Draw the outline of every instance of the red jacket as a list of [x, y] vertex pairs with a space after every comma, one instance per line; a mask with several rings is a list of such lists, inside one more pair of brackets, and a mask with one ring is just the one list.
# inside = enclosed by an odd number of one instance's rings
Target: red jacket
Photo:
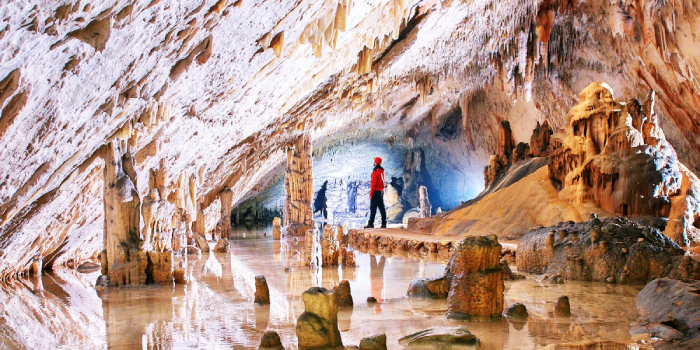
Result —
[[371, 179], [370, 192], [369, 196], [371, 198], [374, 191], [384, 191], [385, 187], [384, 174], [384, 170], [380, 165], [376, 166], [371, 175]]

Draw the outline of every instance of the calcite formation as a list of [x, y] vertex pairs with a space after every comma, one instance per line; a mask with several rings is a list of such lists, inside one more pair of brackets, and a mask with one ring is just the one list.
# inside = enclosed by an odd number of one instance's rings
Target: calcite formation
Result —
[[101, 254], [102, 274], [108, 276], [110, 283], [115, 286], [130, 284], [145, 284], [147, 279], [146, 270], [148, 263], [147, 253], [139, 247], [140, 237], [141, 202], [133, 180], [133, 159], [125, 144], [115, 141], [104, 147], [103, 154], [105, 163], [104, 170], [104, 249]]
[[465, 239], [460, 243], [447, 264], [444, 277], [434, 279], [415, 280], [410, 283], [408, 297], [437, 298], [447, 297], [447, 318], [473, 320], [499, 318], [503, 310], [504, 276], [504, 268], [500, 262], [501, 247], [495, 235], [481, 237], [470, 237]]
[[311, 144], [310, 138], [308, 134], [303, 134], [295, 143], [288, 148], [287, 153], [287, 166], [285, 176], [284, 184], [286, 196], [283, 211], [284, 225], [284, 229], [292, 235], [304, 235], [308, 229], [313, 227], [313, 213], [311, 208], [311, 204], [313, 195]]
[[301, 349], [319, 349], [323, 348], [330, 349], [342, 348], [343, 345], [338, 326], [338, 305], [336, 297], [336, 292], [329, 291], [321, 287], [313, 287], [303, 293], [302, 296], [306, 310], [301, 314], [297, 320], [296, 332], [298, 340], [298, 347]]
[[519, 242], [516, 258], [519, 271], [537, 274], [557, 275], [566, 280], [609, 282], [625, 284], [644, 284], [656, 278], [667, 277], [681, 279], [700, 279], [700, 262], [694, 260], [677, 245], [656, 228], [640, 225], [621, 217], [602, 220], [595, 218], [583, 223], [564, 222], [553, 227], [534, 229], [525, 234]]
[[603, 83], [593, 83], [581, 92], [578, 104], [569, 112], [566, 133], [553, 136], [549, 166], [549, 178], [561, 188], [560, 198], [571, 202], [582, 203], [591, 202], [610, 212], [626, 216], [643, 215], [669, 218], [672, 222], [665, 233], [677, 243], [685, 245], [700, 240], [700, 231], [692, 225], [700, 210], [697, 178], [678, 161], [677, 153], [667, 140], [658, 123], [658, 118], [654, 109], [655, 95], [653, 90], [644, 104], [634, 100], [627, 103], [617, 102], [610, 87]]

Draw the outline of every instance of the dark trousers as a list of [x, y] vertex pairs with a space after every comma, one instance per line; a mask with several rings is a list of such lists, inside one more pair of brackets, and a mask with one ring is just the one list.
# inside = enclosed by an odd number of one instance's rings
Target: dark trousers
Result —
[[370, 216], [368, 225], [373, 226], [375, 221], [376, 209], [378, 208], [380, 212], [382, 219], [382, 226], [386, 226], [386, 215], [385, 206], [383, 200], [383, 191], [374, 191], [371, 199], [370, 208]]

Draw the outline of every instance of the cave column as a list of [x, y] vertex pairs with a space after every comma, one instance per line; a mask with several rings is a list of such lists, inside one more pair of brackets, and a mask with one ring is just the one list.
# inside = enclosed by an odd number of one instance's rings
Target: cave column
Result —
[[135, 186], [135, 182], [132, 155], [124, 144], [118, 141], [112, 141], [103, 148], [104, 170], [104, 234], [103, 239], [104, 249], [101, 254], [102, 272], [101, 279], [108, 278], [110, 285], [146, 284], [146, 268], [148, 264], [148, 259], [146, 253], [140, 249], [140, 198]]
[[284, 228], [289, 234], [297, 236], [305, 234], [307, 230], [313, 228], [313, 215], [311, 204], [313, 195], [312, 172], [312, 146], [309, 134], [304, 134], [291, 145], [287, 150], [287, 164], [284, 183], [286, 196], [283, 210]]
[[231, 232], [231, 219], [232, 203], [233, 193], [231, 189], [227, 187], [222, 191], [220, 195], [221, 205], [221, 238], [229, 239]]

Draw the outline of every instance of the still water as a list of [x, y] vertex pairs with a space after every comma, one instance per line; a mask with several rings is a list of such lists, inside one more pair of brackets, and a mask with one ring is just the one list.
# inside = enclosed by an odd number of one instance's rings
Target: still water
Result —
[[[122, 349], [170, 349], [193, 348], [216, 349], [256, 349], [265, 330], [277, 330], [286, 349], [296, 349], [295, 320], [304, 310], [301, 293], [312, 286], [332, 287], [345, 278], [350, 281], [355, 307], [339, 311], [339, 325], [344, 345], [357, 345], [362, 337], [386, 332], [388, 348], [400, 348], [397, 339], [432, 326], [464, 325], [479, 338], [484, 349], [585, 348], [595, 341], [596, 348], [635, 348], [628, 330], [638, 316], [633, 299], [643, 287], [570, 282], [558, 285], [536, 283], [530, 275], [526, 280], [506, 282], [505, 306], [518, 302], [525, 304], [530, 314], [529, 322], [513, 323], [506, 320], [489, 322], [453, 322], [444, 319], [446, 301], [415, 301], [404, 298], [409, 283], [413, 278], [438, 276], [443, 273], [444, 264], [356, 252], [356, 267], [313, 270], [301, 266], [300, 256], [305, 244], [286, 237], [275, 243], [271, 237], [271, 228], [233, 231], [230, 253], [204, 253], [200, 258], [190, 255], [187, 261], [190, 277], [188, 285], [115, 288], [95, 291], [94, 286], [100, 271], [84, 274], [69, 269], [45, 274], [39, 279], [28, 278], [0, 285], [0, 348], [61, 349], [88, 349], [99, 348]], [[265, 275], [270, 289], [271, 306], [254, 306], [255, 275]], [[572, 316], [567, 318], [555, 317], [552, 313], [556, 298], [567, 294], [571, 300]], [[373, 295], [379, 302], [368, 306], [366, 298]]]

